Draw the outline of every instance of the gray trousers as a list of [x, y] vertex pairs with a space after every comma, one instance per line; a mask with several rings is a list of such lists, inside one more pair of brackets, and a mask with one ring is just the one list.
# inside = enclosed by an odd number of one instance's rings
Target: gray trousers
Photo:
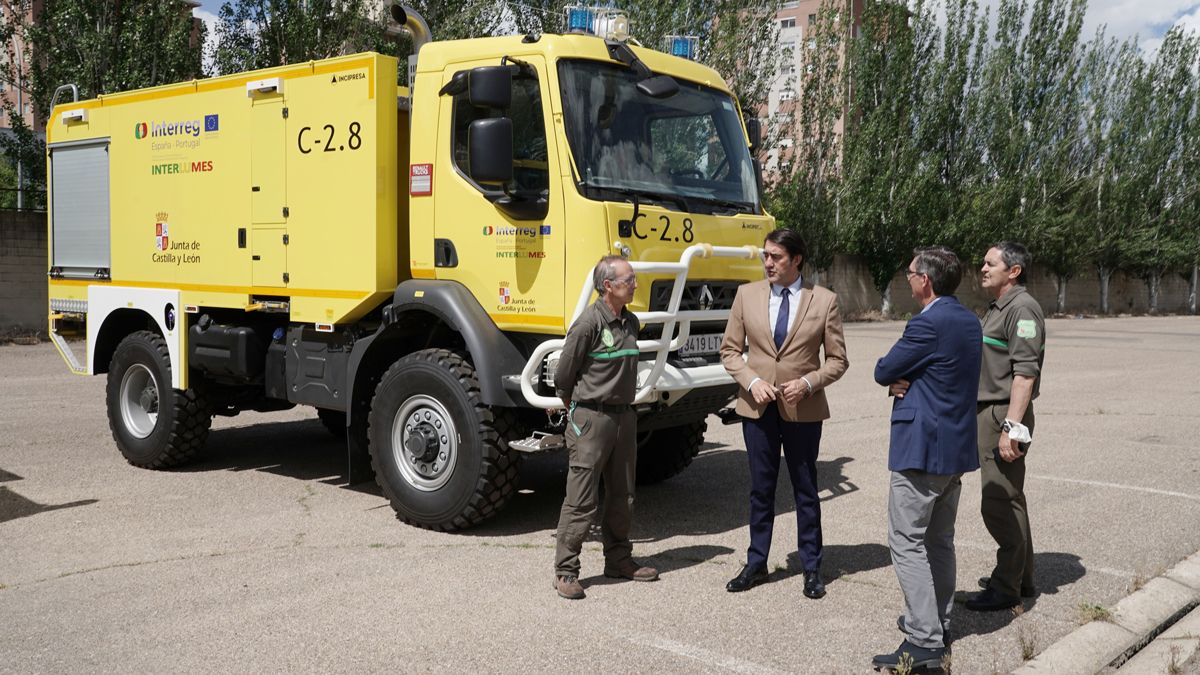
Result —
[[893, 564], [905, 601], [905, 628], [909, 642], [923, 648], [941, 648], [945, 646], [944, 633], [949, 627], [956, 580], [956, 562], [954, 544], [954, 530], [961, 487], [960, 475], [935, 475], [916, 470], [891, 473], [888, 510], [889, 522], [889, 547]]
[[599, 507], [599, 482], [603, 477], [605, 489], [601, 530], [606, 566], [618, 565], [631, 557], [632, 547], [629, 537], [633, 508], [637, 451], [636, 436], [637, 417], [631, 408], [619, 414], [596, 411], [580, 407], [572, 412], [566, 433], [569, 461], [565, 498], [561, 510], [556, 536], [555, 572], [557, 576], [579, 576], [581, 548]]

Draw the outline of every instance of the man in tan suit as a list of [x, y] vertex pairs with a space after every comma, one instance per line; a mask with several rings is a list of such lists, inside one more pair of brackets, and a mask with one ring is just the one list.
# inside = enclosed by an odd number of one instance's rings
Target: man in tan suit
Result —
[[[806, 257], [806, 244], [796, 232], [781, 228], [770, 232], [764, 240], [763, 262], [766, 279], [741, 286], [734, 300], [721, 349], [723, 365], [740, 386], [736, 410], [744, 419], [743, 430], [750, 470], [750, 543], [745, 567], [726, 587], [729, 592], [744, 591], [767, 580], [767, 559], [771, 543], [781, 444], [793, 488], [796, 505], [799, 556], [804, 566], [804, 595], [814, 599], [824, 597], [825, 589], [820, 573], [822, 541], [816, 465], [823, 421], [830, 416], [824, 389], [844, 375], [848, 363], [836, 294], [824, 288], [804, 283], [800, 271]], [[825, 356], [823, 365], [819, 355], [823, 347]]]

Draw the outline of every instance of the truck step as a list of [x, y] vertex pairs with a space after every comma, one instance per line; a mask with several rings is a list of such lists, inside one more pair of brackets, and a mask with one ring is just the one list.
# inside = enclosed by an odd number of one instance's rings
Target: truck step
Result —
[[509, 442], [509, 447], [519, 452], [530, 453], [548, 452], [565, 448], [565, 442], [562, 434], [554, 434], [538, 431], [534, 431], [530, 437]]

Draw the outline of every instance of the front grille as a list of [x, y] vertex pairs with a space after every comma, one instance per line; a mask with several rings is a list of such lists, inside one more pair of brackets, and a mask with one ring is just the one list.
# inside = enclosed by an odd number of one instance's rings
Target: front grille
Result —
[[[681, 298], [680, 311], [711, 310], [730, 310], [737, 290], [742, 282], [723, 280], [719, 281], [696, 280], [686, 282]], [[650, 294], [650, 311], [663, 311], [667, 309], [674, 284], [674, 280], [657, 280], [652, 283]]]

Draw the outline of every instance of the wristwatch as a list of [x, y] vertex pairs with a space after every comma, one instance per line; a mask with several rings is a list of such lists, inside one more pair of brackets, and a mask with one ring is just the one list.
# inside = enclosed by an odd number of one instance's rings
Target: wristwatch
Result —
[[1010, 420], [1006, 419], [1002, 422], [1001, 429], [1003, 433], [1009, 433], [1014, 425]]

